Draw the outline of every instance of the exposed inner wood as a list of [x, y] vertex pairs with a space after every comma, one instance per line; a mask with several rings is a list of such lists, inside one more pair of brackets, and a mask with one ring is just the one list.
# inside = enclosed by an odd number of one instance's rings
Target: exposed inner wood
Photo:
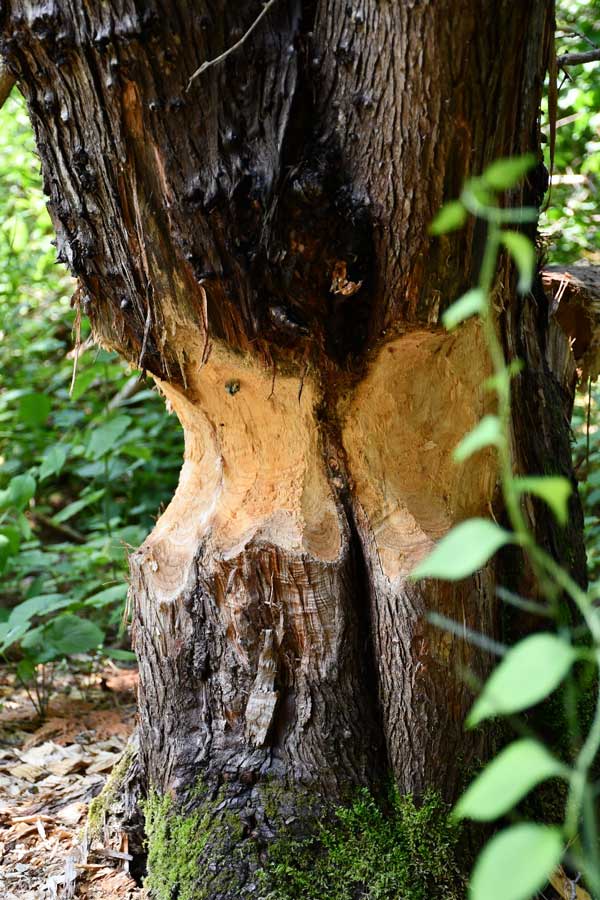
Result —
[[[218, 342], [212, 344], [203, 364], [203, 347], [187, 339], [186, 356], [197, 361], [186, 365], [186, 389], [157, 382], [185, 428], [185, 458], [176, 495], [144, 545], [155, 595], [169, 600], [179, 592], [202, 542], [219, 558], [232, 559], [251, 543], [273, 545], [288, 553], [306, 553], [315, 559], [332, 562], [340, 556], [343, 513], [329, 480], [316, 409], [324, 401], [318, 381], [313, 376], [281, 374], [267, 369], [258, 360], [233, 352]], [[476, 465], [457, 465], [451, 453], [462, 437], [476, 424], [486, 409], [485, 375], [486, 353], [478, 325], [472, 324], [455, 333], [409, 332], [384, 344], [357, 386], [343, 390], [336, 404], [353, 498], [361, 507], [373, 533], [381, 570], [389, 580], [408, 573], [455, 522], [472, 515], [486, 513], [497, 480], [492, 450], [480, 453]]]
[[463, 466], [452, 459], [452, 450], [488, 409], [489, 399], [483, 384], [490, 365], [479, 325], [472, 322], [451, 335], [440, 332], [413, 332], [395, 338], [382, 347], [353, 395], [340, 404], [343, 440], [354, 485], [355, 517], [369, 573], [373, 648], [386, 747], [397, 782], [407, 790], [423, 790], [430, 781], [430, 771], [439, 771], [441, 788], [451, 795], [460, 779], [452, 761], [459, 752], [466, 760], [484, 752], [482, 736], [465, 737], [461, 727], [473, 697], [464, 677], [466, 671], [483, 679], [490, 661], [474, 645], [427, 622], [432, 611], [484, 634], [494, 634], [497, 627], [491, 566], [458, 584], [431, 581], [412, 583], [408, 577], [416, 564], [454, 524], [472, 515], [489, 515], [497, 479], [494, 453], [485, 449]]
[[343, 421], [343, 441], [356, 494], [372, 530], [381, 570], [390, 579], [408, 575], [417, 563], [453, 524], [469, 516], [484, 513], [489, 507], [496, 482], [496, 469], [493, 451], [480, 452], [475, 465], [458, 465], [451, 454], [464, 435], [479, 421], [486, 408], [486, 395], [483, 382], [487, 368], [485, 344], [477, 325], [471, 324], [454, 334], [415, 332], [401, 336], [384, 345], [355, 392], [339, 405]]
[[[159, 749], [148, 763], [149, 777], [161, 786], [187, 782], [189, 769], [204, 765], [206, 770], [250, 785], [258, 774], [292, 773], [295, 780], [339, 791], [344, 783], [368, 782], [369, 759], [378, 754], [374, 716], [376, 705], [360, 646], [367, 640], [359, 625], [361, 614], [355, 596], [358, 561], [343, 506], [328, 478], [325, 447], [316, 409], [324, 402], [319, 383], [312, 374], [278, 372], [258, 359], [232, 350], [215, 339], [207, 349], [202, 332], [187, 332], [185, 348], [185, 387], [159, 383], [185, 431], [185, 458], [176, 495], [143, 546], [131, 557], [137, 651], [148, 662], [141, 670], [143, 725], [155, 730], [146, 742]], [[324, 739], [341, 715], [347, 744]], [[164, 668], [164, 658], [185, 675], [183, 682]], [[178, 691], [180, 702], [174, 707], [171, 699]]]
[[[384, 704], [388, 749], [398, 773], [414, 785], [419, 760], [407, 760], [409, 743], [399, 738], [399, 730], [431, 726], [429, 707], [440, 670], [459, 657], [465, 666], [477, 663], [477, 653], [425, 625], [427, 610], [434, 609], [456, 617], [470, 592], [490, 593], [475, 584], [457, 589], [406, 583], [413, 566], [453, 524], [470, 515], [487, 512], [497, 482], [492, 452], [481, 452], [475, 466], [462, 467], [453, 462], [452, 450], [486, 410], [487, 396], [482, 384], [488, 364], [480, 328], [474, 323], [454, 333], [412, 332], [392, 338], [371, 358], [365, 376], [353, 386], [346, 383], [327, 405], [318, 380], [313, 375], [279, 373], [214, 341], [207, 352], [201, 335], [186, 341], [186, 388], [159, 383], [185, 430], [185, 458], [177, 493], [132, 561], [140, 621], [161, 633], [160, 651], [175, 659], [198, 639], [186, 605], [202, 580], [210, 582], [211, 614], [227, 636], [226, 661], [241, 667], [243, 685], [229, 673], [224, 691], [225, 661], [209, 667], [217, 670], [223, 708], [223, 739], [239, 735], [238, 753], [249, 753], [252, 746], [288, 751], [316, 713], [306, 685], [316, 676], [337, 683], [344, 644], [356, 627], [355, 615], [374, 616], [377, 626], [368, 642], [381, 685], [388, 682]], [[358, 528], [369, 573], [362, 598], [346, 581], [354, 565], [348, 555], [352, 521]], [[448, 713], [457, 727], [470, 701], [470, 693], [457, 685], [456, 701], [449, 700], [461, 677], [456, 672], [445, 683]], [[417, 717], [407, 698], [416, 691], [428, 703]], [[341, 444], [332, 471], [330, 433], [339, 431]], [[479, 606], [481, 621], [472, 621], [472, 600], [469, 627], [491, 624], [491, 613]], [[366, 678], [356, 695], [367, 698], [373, 689]], [[264, 558], [271, 560], [271, 576], [264, 570]]]
[[341, 552], [340, 514], [326, 478], [315, 412], [320, 396], [314, 378], [277, 374], [256, 360], [231, 351], [217, 341], [212, 344], [207, 364], [202, 364], [203, 346], [187, 340], [186, 357], [198, 361], [186, 365], [187, 388], [175, 388], [163, 381], [158, 384], [183, 425], [185, 436], [185, 459], [177, 492], [144, 546], [151, 560], [152, 579], [157, 593], [169, 598], [179, 591], [201, 543], [207, 540], [214, 554], [226, 560], [237, 556], [250, 542], [275, 545], [289, 553], [306, 553], [316, 559], [335, 561]]

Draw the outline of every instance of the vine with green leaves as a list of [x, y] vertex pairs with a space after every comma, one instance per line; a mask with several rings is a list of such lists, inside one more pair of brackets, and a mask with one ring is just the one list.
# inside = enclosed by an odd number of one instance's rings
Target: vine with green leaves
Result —
[[[556, 476], [515, 476], [510, 447], [511, 419], [511, 381], [522, 365], [519, 361], [507, 362], [498, 334], [492, 300], [499, 256], [505, 250], [512, 257], [519, 274], [518, 290], [524, 294], [531, 289], [536, 263], [536, 249], [524, 234], [510, 227], [537, 220], [538, 212], [535, 208], [500, 208], [496, 195], [514, 187], [534, 164], [531, 156], [496, 161], [479, 177], [466, 181], [460, 199], [443, 206], [430, 229], [436, 236], [462, 227], [470, 214], [486, 223], [487, 235], [478, 284], [448, 308], [442, 320], [449, 331], [473, 316], [479, 317], [494, 372], [485, 385], [496, 397], [496, 413], [486, 415], [455, 449], [455, 459], [461, 463], [483, 448], [495, 447], [500, 481], [510, 530], [489, 519], [471, 518], [454, 527], [416, 568], [411, 577], [461, 580], [484, 567], [501, 548], [515, 544], [525, 554], [536, 577], [542, 603], [526, 599], [528, 609], [540, 612], [556, 628], [531, 634], [509, 648], [484, 685], [466, 721], [471, 729], [492, 718], [513, 716], [545, 700], [568, 677], [577, 661], [591, 661], [600, 669], [600, 613], [591, 596], [536, 541], [521, 504], [525, 495], [533, 495], [548, 504], [559, 524], [566, 524], [572, 485], [567, 479]], [[568, 787], [563, 823], [558, 827], [521, 820], [499, 831], [485, 846], [475, 865], [470, 884], [471, 900], [527, 900], [543, 887], [566, 854], [583, 876], [593, 895], [600, 898], [600, 849], [598, 841], [597, 790], [591, 770], [600, 748], [600, 693], [591, 724], [573, 759], [561, 760], [536, 737], [521, 737], [504, 748], [479, 774], [455, 807], [455, 815], [489, 823], [512, 812], [534, 787], [549, 779], [562, 779]], [[587, 631], [589, 642], [575, 644], [572, 633], [561, 624], [560, 607], [564, 596], [576, 607]]]

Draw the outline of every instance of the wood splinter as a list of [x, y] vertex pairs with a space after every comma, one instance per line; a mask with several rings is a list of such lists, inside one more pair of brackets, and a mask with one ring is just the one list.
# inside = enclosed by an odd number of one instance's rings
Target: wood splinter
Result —
[[279, 696], [279, 692], [275, 690], [275, 680], [277, 673], [277, 648], [273, 629], [266, 629], [264, 633], [264, 640], [257, 668], [257, 672], [248, 701], [245, 714], [246, 722], [246, 738], [257, 747], [264, 746], [273, 720]]

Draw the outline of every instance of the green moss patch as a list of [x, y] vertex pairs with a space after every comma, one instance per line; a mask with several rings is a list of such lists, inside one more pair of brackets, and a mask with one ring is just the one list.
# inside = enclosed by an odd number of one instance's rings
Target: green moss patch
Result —
[[199, 877], [199, 856], [208, 839], [209, 818], [206, 812], [198, 810], [187, 816], [174, 813], [171, 800], [168, 796], [162, 797], [152, 792], [144, 806], [146, 831], [148, 846], [148, 875], [145, 884], [151, 895], [160, 898], [170, 898], [175, 895], [181, 900], [193, 900]]
[[464, 877], [457, 862], [458, 843], [461, 836], [460, 826], [449, 818], [449, 808], [433, 793], [428, 793], [420, 806], [409, 796], [401, 796], [394, 788], [384, 810], [366, 790], [362, 791], [348, 808], [337, 808], [332, 824], [320, 825], [314, 837], [304, 841], [280, 839], [270, 847], [268, 864], [259, 875], [267, 891], [261, 895], [261, 900], [385, 900], [463, 900], [466, 894]]
[[[281, 803], [270, 789], [271, 810], [265, 811], [278, 836], [267, 847], [246, 834], [238, 814], [224, 809], [223, 796], [210, 800], [199, 799], [197, 790], [189, 810], [175, 808], [172, 799], [152, 793], [145, 805], [149, 874], [144, 884], [153, 900], [207, 900], [216, 896], [229, 898], [250, 897], [263, 900], [461, 900], [466, 895], [465, 880], [456, 860], [461, 827], [449, 818], [449, 808], [432, 792], [419, 804], [393, 790], [384, 804], [378, 804], [367, 790], [360, 791], [348, 806], [337, 808], [319, 820], [312, 819], [313, 834], [309, 837], [297, 837], [297, 822], [287, 826], [276, 810], [289, 809], [290, 796], [284, 788]], [[244, 887], [238, 885], [241, 874]]]
[[88, 831], [90, 840], [101, 839], [106, 817], [117, 799], [123, 782], [133, 761], [136, 751], [132, 745], [127, 745], [121, 757], [112, 770], [104, 787], [98, 796], [91, 801], [88, 812]]
[[250, 841], [244, 840], [242, 823], [239, 816], [232, 812], [220, 809], [223, 804], [222, 795], [213, 800], [200, 799], [204, 789], [200, 783], [190, 794], [191, 810], [176, 809], [171, 798], [152, 792], [144, 804], [145, 826], [148, 853], [147, 862], [148, 875], [143, 884], [151, 897], [161, 900], [204, 900], [233, 889], [241, 867], [257, 866], [256, 853]]

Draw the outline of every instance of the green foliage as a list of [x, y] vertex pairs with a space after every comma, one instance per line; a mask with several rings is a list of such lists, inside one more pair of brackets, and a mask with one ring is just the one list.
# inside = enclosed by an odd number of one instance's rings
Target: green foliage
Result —
[[32, 698], [41, 714], [47, 702], [48, 678], [37, 668], [123, 639], [120, 631], [125, 595], [126, 548], [142, 542], [160, 508], [172, 495], [182, 455], [181, 431], [176, 420], [167, 417], [162, 400], [113, 355], [88, 344], [88, 324], [82, 323], [82, 344], [73, 394], [69, 397], [74, 362], [72, 350], [75, 315], [69, 304], [75, 286], [64, 270], [55, 263], [52, 228], [45, 206], [33, 139], [23, 102], [13, 95], [0, 112], [0, 368], [3, 389], [0, 395], [0, 570], [3, 580], [0, 614], [0, 650], [6, 657], [19, 663], [18, 674], [36, 689], [44, 681], [46, 693], [32, 690]]
[[460, 828], [449, 816], [448, 808], [435, 793], [428, 793], [418, 806], [410, 796], [402, 796], [394, 788], [385, 809], [379, 806], [367, 790], [362, 791], [348, 808], [338, 808], [333, 823], [322, 824], [312, 839], [300, 841], [280, 836], [269, 849], [268, 863], [261, 875], [261, 881], [268, 888], [267, 900], [352, 900], [359, 897], [370, 900], [462, 900], [465, 894], [465, 883], [457, 862], [457, 850], [461, 834]]
[[461, 228], [465, 223], [467, 216], [467, 212], [463, 205], [460, 201], [451, 201], [443, 206], [438, 213], [431, 224], [429, 230], [432, 235], [439, 235]]
[[436, 546], [432, 553], [427, 557], [413, 570], [412, 577], [416, 579], [429, 577], [455, 581], [464, 578], [479, 569], [503, 546], [511, 541], [510, 533], [489, 520], [475, 518], [466, 521], [453, 528]]
[[564, 775], [565, 767], [537, 741], [530, 738], [524, 738], [510, 744], [489, 764], [469, 787], [455, 808], [455, 814], [459, 817], [466, 817], [481, 821], [491, 821], [504, 815], [520, 802], [536, 785], [547, 779]]
[[580, 480], [579, 491], [584, 510], [584, 521], [589, 579], [591, 583], [591, 590], [595, 596], [600, 596], [600, 443], [596, 437], [600, 423], [600, 384], [589, 384], [589, 391], [576, 397], [572, 422], [573, 430], [573, 453], [576, 471]]
[[[559, 87], [553, 186], [550, 206], [541, 219], [541, 229], [549, 244], [550, 262], [567, 263], [586, 257], [598, 263], [600, 259], [600, 230], [598, 226], [598, 196], [600, 189], [600, 80], [597, 62], [568, 67], [568, 77], [559, 71], [558, 82]], [[557, 0], [557, 53], [589, 51], [600, 46], [600, 0]], [[547, 103], [544, 110], [544, 131], [547, 138], [545, 157], [546, 165], [550, 168], [550, 129]]]
[[516, 491], [520, 493], [527, 493], [532, 494], [543, 500], [551, 509], [558, 523], [563, 526], [567, 524], [569, 501], [573, 491], [570, 481], [563, 477], [546, 475], [548, 476], [534, 476], [515, 478], [513, 483]]
[[548, 874], [554, 870], [559, 863], [563, 852], [563, 840], [560, 829], [529, 823], [521, 823], [499, 832], [487, 845], [478, 860], [473, 873], [469, 889], [469, 900], [529, 900], [548, 881]]
[[487, 447], [494, 446], [498, 446], [502, 441], [504, 437], [502, 431], [501, 424], [497, 416], [491, 415], [485, 415], [473, 430], [466, 435], [455, 449], [453, 456], [456, 462], [463, 462], [475, 453]]
[[518, 290], [522, 293], [527, 293], [531, 288], [535, 271], [536, 257], [535, 249], [526, 236], [520, 233], [508, 230], [502, 230], [500, 237], [501, 241], [509, 252], [515, 263], [519, 273]]
[[447, 330], [452, 330], [464, 321], [474, 315], [479, 314], [482, 310], [485, 298], [477, 287], [466, 293], [458, 300], [443, 314], [442, 321]]
[[[537, 545], [522, 504], [524, 494], [532, 494], [546, 502], [561, 526], [567, 522], [571, 485], [567, 479], [553, 475], [514, 476], [511, 454], [511, 385], [515, 361], [508, 362], [498, 337], [491, 299], [501, 250], [507, 249], [515, 264], [522, 293], [530, 289], [536, 262], [534, 247], [523, 234], [505, 228], [523, 221], [523, 211], [500, 207], [489, 190], [510, 188], [532, 161], [500, 161], [464, 186], [460, 200], [466, 210], [487, 223], [487, 237], [478, 285], [480, 307], [478, 312], [494, 372], [487, 385], [496, 394], [497, 412], [485, 418], [460, 444], [454, 456], [464, 459], [485, 446], [494, 446], [510, 532], [484, 519], [470, 519], [453, 528], [415, 570], [412, 577], [435, 577], [453, 581], [476, 572], [503, 546], [511, 542], [524, 550], [537, 580], [539, 594], [547, 601], [540, 612], [554, 622], [559, 633], [534, 633], [510, 648], [485, 682], [466, 722], [473, 727], [491, 717], [513, 715], [547, 699], [559, 686], [568, 702], [567, 711], [574, 736], [582, 731], [578, 717], [577, 680], [570, 675], [575, 661], [594, 660], [596, 707], [585, 723], [587, 730], [584, 740], [570, 743], [568, 764], [554, 758], [537, 739], [525, 739], [510, 746], [486, 767], [459, 802], [456, 814], [490, 821], [511, 811], [538, 783], [557, 776], [568, 784], [562, 826], [553, 828], [525, 822], [500, 832], [484, 847], [473, 872], [468, 893], [473, 900], [527, 900], [546, 883], [570, 842], [571, 853], [596, 895], [600, 897], [600, 849], [598, 845], [597, 792], [593, 771], [600, 747], [600, 696], [597, 677], [600, 666], [600, 617], [591, 592], [586, 594], [550, 554]], [[575, 633], [567, 630], [558, 599], [561, 593], [566, 594], [583, 621], [582, 649], [574, 645]], [[463, 319], [464, 297], [446, 313], [445, 322], [452, 326]], [[540, 604], [503, 593], [504, 599], [518, 600], [525, 610], [534, 611]]]
[[492, 191], [502, 191], [511, 188], [520, 182], [527, 173], [535, 164], [535, 156], [532, 154], [527, 154], [520, 157], [506, 158], [499, 159], [491, 163], [485, 171], [482, 177], [483, 183]]
[[495, 669], [483, 688], [467, 720], [468, 727], [473, 727], [487, 718], [500, 715], [506, 715], [526, 709], [546, 698], [563, 680], [570, 670], [578, 655], [578, 651], [563, 639], [551, 633], [538, 633], [525, 638], [511, 648]]

